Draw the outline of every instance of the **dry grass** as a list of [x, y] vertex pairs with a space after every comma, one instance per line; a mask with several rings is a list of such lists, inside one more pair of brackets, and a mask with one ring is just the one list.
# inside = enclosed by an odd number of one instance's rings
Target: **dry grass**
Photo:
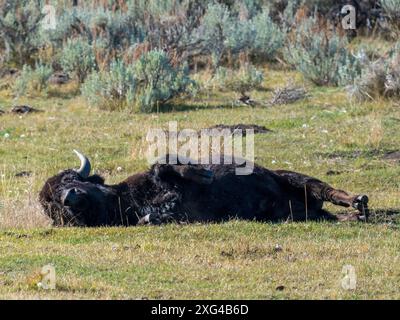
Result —
[[45, 227], [50, 225], [49, 219], [43, 214], [35, 192], [33, 190], [33, 182], [36, 177], [31, 177], [27, 179], [25, 187], [21, 189], [16, 188], [17, 181], [15, 177], [12, 177], [8, 174], [0, 171], [0, 187], [8, 193], [8, 197], [3, 195], [3, 199], [0, 203], [0, 224], [1, 228], [28, 228]]

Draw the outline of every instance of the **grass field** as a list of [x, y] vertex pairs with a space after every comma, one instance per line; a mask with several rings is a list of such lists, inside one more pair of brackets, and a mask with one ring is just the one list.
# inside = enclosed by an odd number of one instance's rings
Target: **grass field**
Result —
[[[62, 88], [51, 88], [48, 97], [34, 97], [14, 101], [7, 91], [0, 92], [0, 109], [8, 110], [12, 105], [26, 103], [45, 112], [20, 116], [13, 114], [0, 115], [0, 298], [211, 298], [344, 298], [400, 298], [399, 230], [400, 222], [400, 161], [385, 160], [383, 155], [400, 149], [400, 106], [394, 102], [380, 101], [358, 104], [349, 102], [343, 89], [308, 87], [310, 98], [293, 104], [264, 108], [239, 107], [233, 103], [234, 94], [207, 91], [181, 105], [174, 106], [171, 111], [151, 115], [101, 111], [88, 108], [82, 99], [73, 95], [73, 85]], [[170, 120], [177, 121], [180, 129], [189, 128], [198, 129], [218, 124], [252, 123], [265, 126], [274, 132], [255, 136], [256, 163], [272, 169], [289, 169], [315, 176], [341, 189], [370, 195], [371, 223], [303, 223], [267, 224], [234, 221], [217, 225], [208, 225], [87, 229], [52, 229], [37, 203], [38, 191], [47, 178], [64, 169], [79, 166], [71, 149], [79, 149], [90, 157], [95, 171], [104, 175], [109, 183], [119, 181], [131, 174], [146, 168], [145, 152], [147, 147], [145, 139], [148, 128], [167, 127]], [[267, 70], [264, 89], [251, 94], [254, 99], [267, 102], [272, 95], [272, 90], [288, 81], [303, 82], [298, 73]], [[53, 291], [39, 290], [36, 285], [41, 267], [46, 264], [54, 264], [57, 276], [57, 288]], [[340, 286], [343, 266], [350, 264], [356, 269], [357, 289], [345, 290]], [[328, 205], [326, 209], [339, 214], [346, 213], [343, 209]], [[21, 171], [29, 174], [16, 177]]]

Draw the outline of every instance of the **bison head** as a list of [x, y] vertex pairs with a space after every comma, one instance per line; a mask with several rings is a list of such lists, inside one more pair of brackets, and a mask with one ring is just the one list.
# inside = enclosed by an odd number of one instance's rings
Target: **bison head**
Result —
[[104, 186], [104, 179], [97, 175], [90, 176], [91, 166], [90, 162], [87, 157], [74, 150], [81, 162], [81, 167], [77, 170], [66, 170], [48, 179], [42, 189], [39, 196], [40, 203], [43, 207], [45, 212], [52, 220], [54, 225], [59, 226], [99, 226], [108, 224], [107, 213], [107, 205], [115, 193], [111, 186]]

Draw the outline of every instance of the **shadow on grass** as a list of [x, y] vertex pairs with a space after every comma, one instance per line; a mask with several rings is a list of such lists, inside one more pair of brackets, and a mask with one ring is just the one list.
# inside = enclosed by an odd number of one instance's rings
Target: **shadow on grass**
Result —
[[[369, 215], [368, 224], [388, 224], [388, 223], [400, 226], [400, 208], [395, 208], [375, 209], [369, 208]], [[346, 211], [336, 213], [337, 216], [343, 218], [338, 220], [345, 221], [358, 221], [361, 223], [365, 223], [365, 221], [362, 221], [357, 218], [359, 214], [357, 213], [350, 213]]]
[[332, 159], [339, 158], [354, 159], [362, 157], [363, 158], [383, 158], [388, 155], [396, 152], [399, 150], [389, 149], [372, 149], [368, 150], [358, 150], [340, 151], [321, 153], [316, 153], [316, 156], [320, 156], [320, 157]]
[[177, 112], [194, 111], [205, 110], [226, 109], [236, 109], [246, 107], [245, 105], [233, 104], [230, 105], [226, 104], [215, 104], [205, 105], [204, 102], [197, 102], [199, 103], [187, 104], [183, 103], [175, 104], [166, 104], [159, 108], [158, 112], [161, 113]]
[[56, 98], [64, 100], [68, 100], [76, 97], [80, 95], [81, 94], [80, 91], [79, 87], [63, 91], [57, 88], [50, 88], [47, 93], [47, 97], [50, 98]]
[[390, 208], [388, 209], [370, 209], [369, 223], [390, 223], [398, 225], [400, 225], [400, 208]]

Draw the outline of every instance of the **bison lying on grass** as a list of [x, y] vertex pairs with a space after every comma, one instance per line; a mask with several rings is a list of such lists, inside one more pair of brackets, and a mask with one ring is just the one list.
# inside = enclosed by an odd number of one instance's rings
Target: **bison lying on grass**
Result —
[[45, 212], [57, 226], [109, 226], [151, 224], [159, 224], [173, 221], [178, 222], [220, 222], [233, 218], [263, 221], [278, 221], [290, 219], [295, 220], [338, 219], [322, 209], [324, 200], [345, 207], [353, 207], [361, 211], [360, 218], [367, 218], [367, 210], [368, 197], [364, 195], [351, 195], [344, 191], [335, 189], [320, 180], [298, 173], [280, 170], [274, 171], [255, 165], [253, 173], [249, 175], [235, 175], [236, 165], [186, 165], [154, 164], [149, 171], [136, 174], [116, 185], [106, 185], [103, 178], [97, 175], [90, 175], [91, 167], [89, 160], [83, 155], [75, 151], [81, 161], [80, 170], [67, 170], [47, 180], [40, 194], [40, 200]]

